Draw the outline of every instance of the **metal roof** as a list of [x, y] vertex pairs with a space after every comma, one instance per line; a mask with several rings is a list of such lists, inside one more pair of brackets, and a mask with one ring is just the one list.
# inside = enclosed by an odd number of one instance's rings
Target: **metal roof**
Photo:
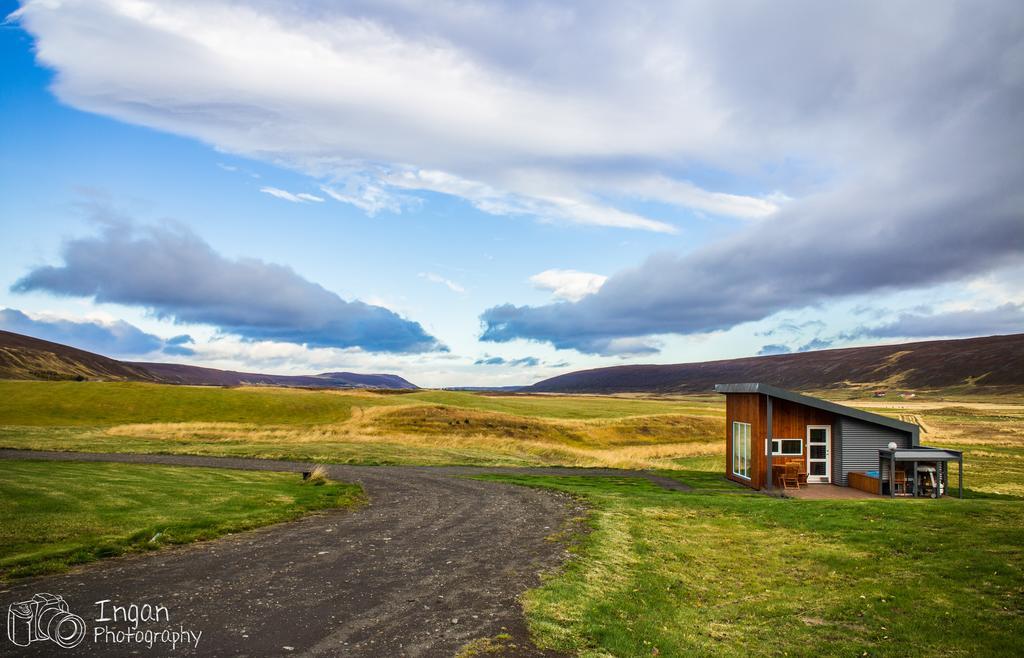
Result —
[[919, 433], [920, 429], [918, 425], [901, 421], [882, 415], [856, 409], [825, 400], [808, 396], [767, 384], [761, 383], [740, 383], [738, 384], [715, 384], [715, 391], [722, 394], [733, 393], [757, 393], [824, 410], [839, 415], [911, 433], [915, 446], [919, 441]]
[[892, 457], [897, 461], [942, 461], [959, 460], [963, 456], [961, 451], [920, 446], [916, 446], [912, 448], [898, 448], [895, 450], [884, 449], [879, 451], [881, 456], [888, 457]]

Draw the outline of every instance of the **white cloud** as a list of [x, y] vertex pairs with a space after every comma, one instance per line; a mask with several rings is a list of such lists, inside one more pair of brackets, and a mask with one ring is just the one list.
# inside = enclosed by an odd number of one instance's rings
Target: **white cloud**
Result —
[[530, 280], [536, 288], [552, 291], [553, 296], [557, 299], [575, 302], [600, 290], [608, 277], [603, 275], [568, 269], [550, 269], [531, 276]]
[[324, 185], [319, 189], [336, 201], [352, 205], [373, 216], [383, 211], [395, 213], [400, 213], [407, 207], [418, 205], [417, 200], [409, 196], [394, 193], [384, 186], [365, 176], [359, 175], [353, 175], [344, 180], [341, 187]]
[[433, 283], [444, 285], [450, 290], [457, 293], [462, 294], [466, 292], [465, 288], [461, 285], [451, 280], [431, 272], [419, 273], [419, 276]]
[[566, 363], [545, 361], [536, 367], [526, 368], [523, 360], [511, 359], [514, 363], [482, 369], [475, 358], [446, 353], [401, 356], [369, 353], [360, 349], [312, 348], [296, 344], [267, 341], [249, 341], [226, 335], [218, 335], [209, 340], [199, 340], [189, 346], [195, 354], [187, 357], [153, 355], [154, 359], [172, 362], [201, 364], [208, 367], [253, 372], [296, 375], [335, 371], [399, 374], [419, 386], [492, 386], [528, 384], [564, 371]]
[[313, 202], [319, 203], [324, 201], [323, 198], [307, 193], [292, 193], [288, 191], [273, 187], [266, 186], [260, 188], [260, 192], [262, 192], [280, 199], [294, 203]]
[[[369, 213], [402, 210], [404, 196], [427, 190], [460, 196], [485, 212], [665, 232], [678, 228], [637, 199], [757, 221], [731, 234], [694, 232], [685, 249], [623, 271], [572, 310], [560, 303], [522, 324], [507, 308], [494, 315], [493, 339], [575, 340], [601, 353], [613, 338], [722, 330], [788, 309], [850, 297], [954, 283], [1021, 263], [1024, 235], [1019, 229], [1024, 141], [1018, 110], [1024, 102], [1019, 31], [1024, 5], [1010, 0], [973, 4], [928, 0], [893, 3], [750, 3], [740, 12], [726, 2], [650, 0], [640, 12], [630, 3], [549, 4], [494, 1], [467, 8], [460, 3], [237, 3], [224, 0], [67, 0], [27, 2], [16, 14], [35, 39], [38, 62], [55, 71], [53, 90], [69, 106], [201, 140], [223, 151], [292, 167]], [[781, 258], [763, 246], [779, 242], [801, 258]]]
[[259, 174], [240, 167], [236, 165], [232, 165], [221, 162], [216, 163], [216, 165], [223, 170], [228, 172], [244, 174], [245, 175], [257, 179], [261, 177]]
[[[624, 209], [602, 195], [579, 164], [639, 161], [611, 174], [647, 171], [647, 181], [634, 191], [673, 204], [742, 217], [768, 214], [771, 204], [761, 199], [711, 191], [655, 173], [658, 161], [728, 156], [738, 163], [764, 139], [751, 140], [759, 131], [728, 124], [734, 110], [677, 31], [687, 18], [669, 4], [649, 13], [667, 19], [654, 21], [609, 5], [582, 12], [516, 4], [479, 6], [473, 13], [448, 8], [404, 7], [321, 8], [312, 13], [302, 7], [183, 1], [169, 4], [143, 0], [69, 1], [59, 3], [29, 2], [16, 14], [38, 40], [38, 60], [60, 72], [53, 90], [72, 106], [198, 139], [227, 151], [291, 166], [323, 180], [324, 193], [372, 213], [404, 207], [394, 190], [436, 190], [465, 197], [486, 213], [535, 215], [548, 220], [674, 233], [671, 223]], [[321, 199], [267, 187], [262, 191], [288, 201]], [[175, 75], [166, 72], [166, 61], [175, 61]]]
[[1024, 303], [1024, 263], [997, 273], [991, 273], [985, 276], [975, 278], [967, 283], [965, 287], [969, 290], [974, 298], [971, 303], [960, 307], [964, 310], [969, 309], [978, 309], [987, 305], [1000, 305], [1008, 303]]
[[642, 198], [654, 200], [718, 215], [722, 215], [746, 219], [762, 219], [775, 213], [779, 208], [777, 201], [785, 195], [776, 194], [759, 197], [713, 192], [701, 188], [688, 181], [673, 180], [661, 175], [624, 181], [619, 187], [623, 192]]
[[[383, 179], [391, 186], [413, 190], [426, 190], [464, 198], [481, 211], [496, 215], [530, 215], [549, 220], [561, 220], [573, 223], [623, 228], [640, 229], [664, 233], [676, 233], [677, 229], [670, 224], [620, 210], [594, 201], [588, 197], [577, 183], [571, 183], [563, 176], [563, 184], [552, 188], [549, 180], [543, 187], [524, 183], [530, 183], [521, 176], [515, 188], [532, 190], [529, 194], [517, 194], [501, 190], [482, 182], [469, 180], [440, 171], [432, 170], [406, 170], [388, 175]], [[575, 195], [568, 196], [555, 194], [555, 190], [576, 191]]]

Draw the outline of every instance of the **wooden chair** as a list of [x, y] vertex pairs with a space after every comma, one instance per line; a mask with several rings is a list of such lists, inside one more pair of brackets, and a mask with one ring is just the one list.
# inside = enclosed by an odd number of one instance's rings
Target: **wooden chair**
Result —
[[799, 464], [796, 462], [788, 462], [785, 466], [785, 470], [782, 477], [782, 485], [783, 489], [799, 489]]
[[906, 472], [898, 469], [895, 473], [893, 484], [893, 490], [894, 494], [900, 494], [907, 495], [907, 487]]
[[774, 486], [778, 488], [783, 488], [783, 481], [785, 473], [785, 464], [775, 463], [772, 469]]
[[797, 462], [798, 466], [798, 482], [799, 486], [808, 486], [808, 476], [806, 464], [804, 461]]

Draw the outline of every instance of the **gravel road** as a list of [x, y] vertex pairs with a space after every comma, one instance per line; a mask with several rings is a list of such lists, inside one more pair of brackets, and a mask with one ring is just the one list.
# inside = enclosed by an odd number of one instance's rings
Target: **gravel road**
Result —
[[[539, 574], [558, 566], [567, 556], [565, 545], [550, 539], [585, 512], [578, 501], [554, 492], [456, 477], [484, 473], [611, 475], [645, 477], [665, 488], [686, 489], [676, 481], [644, 473], [593, 469], [438, 467], [370, 467], [329, 465], [330, 477], [363, 485], [371, 504], [357, 511], [332, 511], [211, 541], [93, 563], [64, 574], [18, 581], [0, 590], [0, 611], [41, 591], [63, 595], [71, 611], [84, 618], [88, 634], [76, 649], [63, 649], [49, 641], [38, 641], [22, 649], [3, 638], [0, 655], [389, 656], [454, 656], [467, 642], [508, 633], [514, 646], [502, 656], [554, 656], [531, 645], [517, 596], [539, 583]], [[0, 459], [107, 461], [281, 471], [309, 471], [308, 463], [191, 456], [47, 452], [0, 450]], [[197, 645], [171, 646], [160, 643], [105, 643], [94, 638], [97, 626], [125, 631], [131, 624], [99, 621], [99, 600], [106, 600], [107, 618], [113, 605], [162, 605], [168, 610], [158, 623], [139, 624], [138, 630], [203, 631]]]

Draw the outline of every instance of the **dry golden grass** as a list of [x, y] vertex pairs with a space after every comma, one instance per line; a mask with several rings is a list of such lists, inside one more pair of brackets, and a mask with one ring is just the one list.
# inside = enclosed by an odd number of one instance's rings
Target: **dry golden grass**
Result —
[[317, 463], [309, 473], [308, 477], [305, 478], [304, 482], [311, 485], [318, 486], [325, 485], [328, 481], [328, 472], [325, 466], [318, 464]]
[[556, 422], [544, 419], [524, 417], [501, 413], [459, 408], [441, 405], [423, 405], [388, 409], [386, 413], [374, 413], [359, 419], [364, 431], [375, 434], [428, 435], [449, 435], [458, 437], [479, 436], [489, 436], [512, 439], [561, 443], [581, 443], [586, 439], [563, 422]]
[[409, 454], [425, 454], [430, 451], [472, 454], [475, 462], [481, 461], [480, 455], [493, 454], [495, 463], [524, 463], [589, 467], [645, 468], [670, 467], [673, 459], [711, 454], [721, 451], [722, 418], [710, 416], [661, 415], [589, 420], [554, 420], [439, 405], [414, 404], [394, 407], [354, 407], [350, 419], [340, 423], [305, 426], [215, 422], [197, 423], [154, 423], [118, 425], [101, 431], [105, 437], [165, 442], [179, 446], [202, 446], [204, 454], [223, 446], [251, 445], [254, 454], [289, 446], [306, 448], [356, 445], [401, 446], [409, 449]]
[[[96, 431], [106, 445], [90, 445], [87, 449], [118, 449], [293, 458], [354, 463], [490, 464], [495, 465], [562, 465], [583, 467], [678, 468], [683, 461], [708, 457], [700, 463], [719, 471], [724, 450], [724, 425], [720, 399], [666, 401], [668, 413], [586, 418], [544, 417], [409, 399], [408, 403], [353, 405], [350, 417], [343, 422], [307, 425], [211, 422], [201, 423], [158, 423], [123, 425]], [[904, 404], [888, 404], [885, 413], [921, 424], [923, 444], [964, 450], [968, 486], [975, 490], [1003, 494], [1024, 494], [1016, 485], [1007, 484], [1013, 474], [1024, 473], [1024, 407], [1016, 397], [1000, 403], [965, 403], [961, 401], [909, 401]], [[26, 441], [17, 447], [50, 447], [45, 441]]]
[[929, 431], [921, 436], [924, 443], [933, 443], [938, 446], [945, 444], [1012, 447], [1024, 448], [1024, 420], [1020, 421], [1016, 425], [998, 422], [989, 422], [979, 421], [968, 423], [931, 420], [928, 425]]

